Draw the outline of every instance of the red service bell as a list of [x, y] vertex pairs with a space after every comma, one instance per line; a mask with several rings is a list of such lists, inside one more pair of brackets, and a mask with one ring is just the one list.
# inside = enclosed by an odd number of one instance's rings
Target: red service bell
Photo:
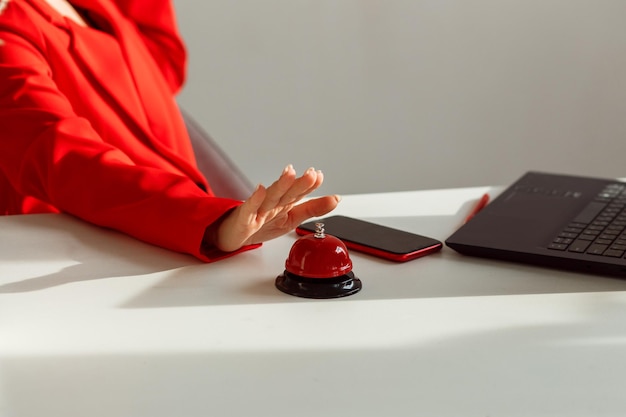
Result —
[[361, 281], [352, 273], [352, 263], [345, 245], [341, 240], [333, 236], [325, 234], [323, 223], [316, 223], [316, 232], [299, 238], [292, 247], [285, 263], [285, 271], [276, 280], [276, 288], [288, 294], [301, 297], [322, 299], [344, 297], [358, 292], [362, 287]]

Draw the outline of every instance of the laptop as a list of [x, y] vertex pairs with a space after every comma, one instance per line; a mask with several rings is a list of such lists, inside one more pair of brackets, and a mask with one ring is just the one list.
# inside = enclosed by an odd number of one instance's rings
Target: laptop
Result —
[[449, 237], [445, 242], [448, 247], [467, 255], [533, 264], [594, 274], [626, 276], [626, 183], [616, 180], [538, 172], [528, 172], [508, 187], [496, 198]]

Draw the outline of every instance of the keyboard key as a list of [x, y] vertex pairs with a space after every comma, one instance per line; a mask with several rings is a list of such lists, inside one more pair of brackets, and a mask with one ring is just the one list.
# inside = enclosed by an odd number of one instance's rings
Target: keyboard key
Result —
[[552, 244], [548, 245], [548, 249], [559, 250], [563, 251], [567, 249], [568, 245], [567, 244], [555, 243], [550, 243]]
[[573, 252], [575, 252], [584, 253], [590, 245], [592, 243], [589, 241], [577, 239], [569, 246], [568, 251]]
[[569, 224], [568, 227], [579, 228], [583, 229], [588, 225], [585, 223], [579, 223], [573, 222]]
[[625, 251], [616, 250], [612, 249], [608, 249], [602, 254], [605, 256], [621, 258], [623, 256], [624, 252]]
[[600, 239], [596, 239], [594, 243], [605, 245], [609, 245], [614, 241], [611, 239], [604, 239], [598, 238]]
[[553, 241], [553, 243], [557, 243], [564, 244], [568, 245], [569, 244], [574, 240], [570, 238], [555, 238]]
[[605, 226], [599, 225], [591, 225], [586, 229], [592, 231], [597, 231], [599, 232], [604, 230]]
[[582, 233], [588, 235], [592, 235], [596, 236], [600, 234], [600, 231], [587, 229]]
[[587, 253], [597, 255], [602, 255], [602, 254], [608, 247], [608, 245], [597, 244], [594, 244], [590, 245], [587, 251]]

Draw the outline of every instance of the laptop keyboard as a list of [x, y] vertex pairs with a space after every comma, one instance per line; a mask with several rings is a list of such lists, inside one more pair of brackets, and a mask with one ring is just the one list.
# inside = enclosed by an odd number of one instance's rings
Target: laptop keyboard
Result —
[[609, 185], [572, 220], [553, 240], [548, 247], [549, 249], [620, 258], [626, 254], [626, 184], [616, 184]]

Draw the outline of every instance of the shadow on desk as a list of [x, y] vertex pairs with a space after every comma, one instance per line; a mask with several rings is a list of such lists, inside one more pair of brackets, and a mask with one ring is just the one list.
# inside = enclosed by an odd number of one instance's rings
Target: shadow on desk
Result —
[[[269, 242], [263, 248], [210, 264], [205, 264], [188, 255], [179, 254], [146, 244], [119, 233], [96, 227], [66, 215], [29, 215], [14, 217], [8, 221], [0, 218], [0, 230], [6, 243], [0, 252], [0, 294], [34, 292], [62, 286], [72, 296], [75, 283], [97, 281], [102, 287], [81, 287], [86, 291], [99, 291], [110, 284], [124, 301], [116, 307], [139, 308], [317, 302], [286, 295], [274, 287], [275, 277], [282, 272], [287, 254], [296, 238], [295, 233]], [[351, 251], [355, 274], [363, 281], [363, 290], [357, 294], [334, 302], [353, 302], [361, 300], [412, 299], [422, 298], [614, 291], [626, 291], [626, 281], [622, 280], [463, 256], [445, 247], [442, 252], [405, 263], [394, 263]], [[416, 216], [365, 219], [444, 240], [452, 232], [450, 216]], [[129, 280], [127, 285], [116, 283], [116, 279]]]
[[[511, 309], [507, 299], [493, 299], [419, 304], [403, 303], [381, 311], [370, 304], [342, 310], [342, 319], [305, 305], [275, 315], [265, 308], [241, 317], [233, 327], [220, 326], [219, 312], [196, 315], [192, 336], [180, 330], [190, 325], [179, 318], [159, 322], [158, 330], [136, 324], [136, 339], [156, 340], [154, 334], [180, 342], [184, 348], [160, 348], [159, 344], [126, 352], [98, 350], [90, 354], [12, 355], [4, 358], [6, 415], [83, 417], [126, 416], [244, 416], [257, 415], [315, 417], [436, 415], [440, 416], [546, 416], [563, 415], [580, 417], [623, 415], [625, 374], [623, 355], [625, 329], [623, 297], [609, 295], [547, 302], [540, 297]], [[294, 320], [300, 313], [309, 320]]]
[[[351, 251], [355, 274], [363, 281], [363, 290], [357, 294], [332, 302], [355, 302], [365, 300], [412, 299], [443, 297], [465, 297], [534, 294], [626, 291], [626, 280], [565, 271], [553, 270], [539, 267], [463, 256], [444, 246], [441, 252], [404, 263], [391, 262]], [[124, 303], [123, 308], [151, 308], [193, 306], [321, 302], [326, 300], [311, 300], [286, 295], [275, 288], [274, 281], [284, 264], [285, 258], [297, 236], [293, 234], [268, 243], [262, 249], [245, 253], [211, 265], [192, 265], [171, 272], [168, 277]], [[444, 240], [452, 231], [440, 225], [452, 224], [448, 218], [434, 216], [420, 217], [369, 218], [365, 219], [392, 227], [400, 228]]]
[[0, 262], [4, 263], [0, 280], [0, 294], [36, 291], [78, 282], [125, 276], [135, 276], [170, 270], [198, 263], [193, 257], [168, 251], [139, 241], [115, 231], [97, 227], [67, 215], [57, 214], [11, 216], [10, 221], [2, 225], [2, 235], [10, 245], [3, 246], [0, 255]]

